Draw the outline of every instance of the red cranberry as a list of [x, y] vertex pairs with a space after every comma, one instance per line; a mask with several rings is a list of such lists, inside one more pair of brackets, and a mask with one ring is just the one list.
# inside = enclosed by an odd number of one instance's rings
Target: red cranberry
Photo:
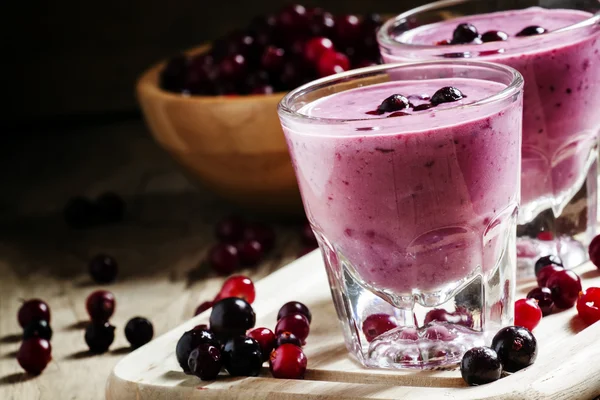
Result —
[[303, 36], [308, 33], [309, 25], [309, 20], [304, 6], [296, 4], [288, 6], [281, 10], [277, 18], [277, 27], [280, 33], [288, 40]]
[[48, 340], [37, 337], [33, 337], [22, 342], [17, 354], [17, 360], [21, 367], [28, 373], [32, 375], [39, 375], [46, 367], [51, 360], [51, 345]]
[[196, 316], [211, 308], [213, 306], [213, 302], [211, 301], [206, 301], [202, 303], [195, 309], [194, 316]]
[[277, 319], [278, 321], [284, 317], [293, 314], [301, 314], [305, 316], [310, 324], [312, 321], [312, 315], [310, 311], [307, 306], [300, 302], [295, 301], [291, 301], [283, 305], [278, 312]]
[[357, 16], [353, 15], [346, 15], [336, 18], [335, 29], [335, 35], [336, 43], [345, 46], [351, 45], [360, 39], [360, 38], [363, 33], [363, 29], [361, 21]]
[[536, 300], [542, 312], [543, 317], [552, 313], [554, 303], [552, 299], [552, 294], [551, 290], [546, 287], [540, 287], [532, 289], [527, 295], [527, 299], [528, 298]]
[[92, 321], [101, 322], [108, 321], [115, 311], [115, 297], [111, 292], [104, 290], [98, 290], [89, 295], [86, 301], [86, 309]]
[[244, 239], [249, 240], [255, 240], [259, 242], [262, 246], [264, 251], [266, 252], [270, 251], [273, 247], [275, 243], [275, 233], [271, 227], [261, 223], [252, 223], [247, 225], [243, 235]]
[[50, 321], [50, 310], [48, 304], [42, 300], [38, 299], [31, 299], [23, 303], [19, 309], [17, 317], [20, 326], [24, 328], [32, 322], [40, 320], [44, 320], [49, 323]]
[[591, 262], [599, 269], [600, 269], [600, 235], [598, 235], [590, 243], [588, 251]]
[[589, 325], [593, 324], [600, 320], [600, 288], [593, 287], [588, 289], [584, 292], [580, 293], [579, 297], [577, 301], [577, 310], [580, 317]]
[[530, 26], [523, 29], [523, 30], [516, 34], [517, 37], [540, 35], [546, 33], [546, 29], [542, 27], [538, 26]]
[[472, 24], [466, 23], [462, 23], [464, 24], [459, 24], [453, 33], [453, 37], [452, 42], [454, 44], [465, 44], [473, 42], [480, 37], [478, 32], [476, 28]]
[[243, 218], [238, 216], [230, 216], [225, 218], [218, 222], [215, 228], [215, 235], [217, 238], [219, 240], [226, 243], [234, 243], [238, 241], [242, 238], [245, 226], [245, 222]]
[[247, 266], [254, 266], [258, 264], [262, 259], [263, 255], [263, 251], [262, 246], [258, 241], [254, 240], [245, 240], [237, 244], [238, 253], [242, 265]]
[[376, 338], [382, 334], [388, 331], [397, 327], [397, 324], [395, 320], [391, 315], [383, 314], [372, 314], [366, 318], [363, 322], [362, 326], [362, 330], [368, 342], [372, 342]]
[[264, 51], [261, 60], [261, 67], [270, 73], [279, 73], [283, 68], [285, 60], [285, 53], [284, 49], [273, 46], [268, 46]]
[[116, 278], [118, 270], [118, 265], [115, 259], [110, 256], [103, 254], [99, 254], [93, 258], [90, 262], [89, 267], [89, 272], [91, 276], [96, 283], [104, 284], [113, 282]]
[[541, 320], [543, 315], [540, 307], [535, 299], [520, 299], [515, 302], [515, 325], [524, 327], [532, 331], [538, 325]]
[[219, 64], [219, 75], [220, 79], [225, 80], [239, 81], [244, 75], [246, 71], [246, 61], [243, 55], [239, 54], [229, 56], [225, 57]]
[[335, 52], [333, 44], [331, 40], [325, 37], [316, 37], [307, 41], [304, 48], [304, 56], [307, 61], [308, 62], [313, 65], [317, 65], [317, 63], [322, 55], [326, 52]]
[[248, 332], [247, 336], [257, 341], [261, 348], [261, 352], [263, 356], [263, 360], [267, 361], [271, 352], [275, 347], [276, 343], [276, 337], [274, 333], [269, 329], [264, 327], [251, 330], [253, 331]]
[[565, 270], [561, 267], [556, 265], [548, 265], [540, 270], [537, 277], [538, 286], [541, 287], [548, 287], [547, 282], [551, 275], [552, 275], [556, 272]]
[[317, 67], [320, 77], [324, 77], [346, 71], [350, 68], [350, 64], [349, 60], [347, 56], [341, 53], [335, 52], [327, 52], [322, 54], [322, 55], [319, 59]]
[[302, 347], [302, 343], [295, 335], [290, 332], [283, 332], [277, 336], [276, 346], [274, 347], [278, 347], [284, 344], [289, 343], [295, 345], [299, 347]]
[[310, 328], [308, 319], [304, 315], [300, 314], [290, 314], [280, 319], [277, 323], [275, 329], [275, 333], [278, 337], [282, 332], [289, 332], [293, 334], [303, 343], [304, 343], [309, 334]]
[[300, 347], [289, 344], [284, 344], [273, 351], [270, 356], [269, 361], [270, 370], [274, 378], [283, 379], [303, 379], [307, 366], [307, 358]]
[[96, 204], [97, 210], [99, 217], [105, 223], [114, 223], [122, 221], [124, 216], [125, 208], [125, 203], [121, 197], [115, 193], [107, 192], [100, 195], [96, 200]]
[[582, 288], [579, 276], [572, 271], [568, 270], [554, 272], [548, 279], [547, 286], [552, 292], [552, 298], [556, 307], [563, 309], [571, 308], [576, 303]]
[[235, 271], [239, 266], [239, 255], [236, 247], [229, 244], [222, 243], [214, 246], [210, 249], [208, 256], [208, 260], [213, 269], [218, 273], [222, 275], [228, 275]]
[[545, 267], [549, 265], [553, 265], [565, 268], [564, 267], [562, 260], [557, 256], [553, 255], [549, 255], [539, 258], [536, 262], [534, 268], [536, 277], [540, 276], [539, 275], [539, 272]]
[[106, 352], [114, 340], [114, 333], [115, 327], [107, 322], [92, 322], [87, 327], [85, 333], [85, 340], [91, 352], [95, 354], [101, 354]]
[[214, 301], [215, 303], [220, 300], [231, 297], [237, 297], [245, 300], [251, 305], [255, 299], [255, 287], [251, 279], [245, 276], [239, 275], [237, 276], [232, 276], [225, 281], [219, 293]]

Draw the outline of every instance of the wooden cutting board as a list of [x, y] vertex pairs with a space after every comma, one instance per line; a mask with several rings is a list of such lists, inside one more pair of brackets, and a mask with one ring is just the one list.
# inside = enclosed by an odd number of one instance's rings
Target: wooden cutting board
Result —
[[[108, 400], [249, 399], [431, 399], [565, 399], [590, 400], [600, 394], [600, 322], [588, 327], [578, 318], [575, 308], [545, 317], [534, 332], [539, 344], [539, 357], [533, 366], [491, 384], [477, 387], [466, 387], [459, 370], [445, 371], [405, 371], [368, 370], [361, 367], [347, 353], [332, 302], [320, 252], [315, 251], [262, 280], [256, 284], [257, 296], [254, 306], [257, 316], [257, 326], [275, 327], [277, 310], [287, 301], [296, 300], [306, 303], [314, 314], [310, 332], [305, 349], [309, 367], [304, 380], [279, 380], [271, 377], [266, 363], [259, 377], [232, 378], [224, 374], [215, 382], [204, 382], [193, 376], [186, 376], [178, 366], [174, 352], [176, 343], [182, 334], [196, 325], [208, 321], [209, 311], [190, 320], [125, 357], [115, 367], [107, 383], [106, 396]], [[600, 285], [600, 272], [589, 263], [576, 269], [582, 278], [584, 288]], [[521, 282], [517, 289], [518, 296], [523, 297], [536, 284], [532, 281]]]

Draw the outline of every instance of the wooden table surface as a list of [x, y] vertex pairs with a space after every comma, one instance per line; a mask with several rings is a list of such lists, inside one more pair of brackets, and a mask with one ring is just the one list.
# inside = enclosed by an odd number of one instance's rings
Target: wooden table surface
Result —
[[[52, 136], [41, 133], [24, 138], [9, 139], [0, 146], [0, 297], [0, 399], [103, 400], [106, 379], [117, 361], [130, 351], [123, 332], [124, 325], [132, 316], [145, 316], [154, 323], [155, 338], [189, 319], [200, 302], [214, 298], [224, 278], [213, 275], [202, 263], [208, 249], [214, 242], [212, 230], [216, 221], [234, 210], [217, 198], [191, 185], [171, 161], [152, 141], [140, 120], [82, 130], [78, 129]], [[41, 376], [29, 377], [22, 371], [15, 358], [21, 331], [16, 318], [20, 299], [43, 298], [51, 307], [53, 360]], [[75, 195], [94, 196], [111, 189], [123, 196], [128, 206], [125, 221], [120, 224], [79, 231], [67, 229], [59, 212], [68, 199]], [[110, 290], [116, 295], [116, 311], [111, 321], [117, 328], [116, 339], [107, 354], [90, 356], [83, 338], [86, 321], [85, 300], [88, 294], [99, 288]], [[276, 222], [277, 247], [259, 267], [240, 271], [258, 280], [295, 259], [301, 248], [297, 224]], [[87, 273], [87, 261], [100, 251], [113, 255], [119, 263], [120, 272], [115, 284], [103, 286], [94, 284]]]

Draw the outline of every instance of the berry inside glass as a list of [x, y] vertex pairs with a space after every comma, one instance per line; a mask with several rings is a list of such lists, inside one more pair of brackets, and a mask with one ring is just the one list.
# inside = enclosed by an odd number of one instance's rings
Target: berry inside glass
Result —
[[[486, 343], [486, 334], [512, 322], [512, 307], [503, 306], [499, 314], [486, 304], [512, 304], [514, 273], [514, 245], [519, 182], [522, 77], [513, 69], [484, 63], [438, 62], [409, 65], [392, 65], [355, 71], [302, 87], [288, 94], [280, 104], [279, 115], [291, 154], [309, 222], [317, 234], [330, 276], [338, 316], [345, 326], [347, 347], [367, 366], [389, 368], [422, 367], [456, 364], [466, 349]], [[436, 309], [456, 318], [426, 319], [427, 312]], [[491, 282], [492, 275], [501, 281]]]

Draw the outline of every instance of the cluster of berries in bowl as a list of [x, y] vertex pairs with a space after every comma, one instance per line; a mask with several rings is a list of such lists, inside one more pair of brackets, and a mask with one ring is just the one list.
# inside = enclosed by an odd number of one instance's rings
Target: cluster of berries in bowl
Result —
[[256, 17], [246, 29], [234, 32], [215, 41], [209, 50], [192, 56], [179, 55], [169, 60], [160, 75], [160, 87], [167, 91], [192, 95], [211, 95], [268, 94], [288, 91], [312, 80], [358, 67], [370, 66], [379, 63], [379, 54], [376, 38], [376, 30], [381, 26], [381, 18], [377, 13], [364, 16], [348, 15], [335, 16], [320, 8], [309, 8], [296, 4], [285, 7], [277, 14]]

